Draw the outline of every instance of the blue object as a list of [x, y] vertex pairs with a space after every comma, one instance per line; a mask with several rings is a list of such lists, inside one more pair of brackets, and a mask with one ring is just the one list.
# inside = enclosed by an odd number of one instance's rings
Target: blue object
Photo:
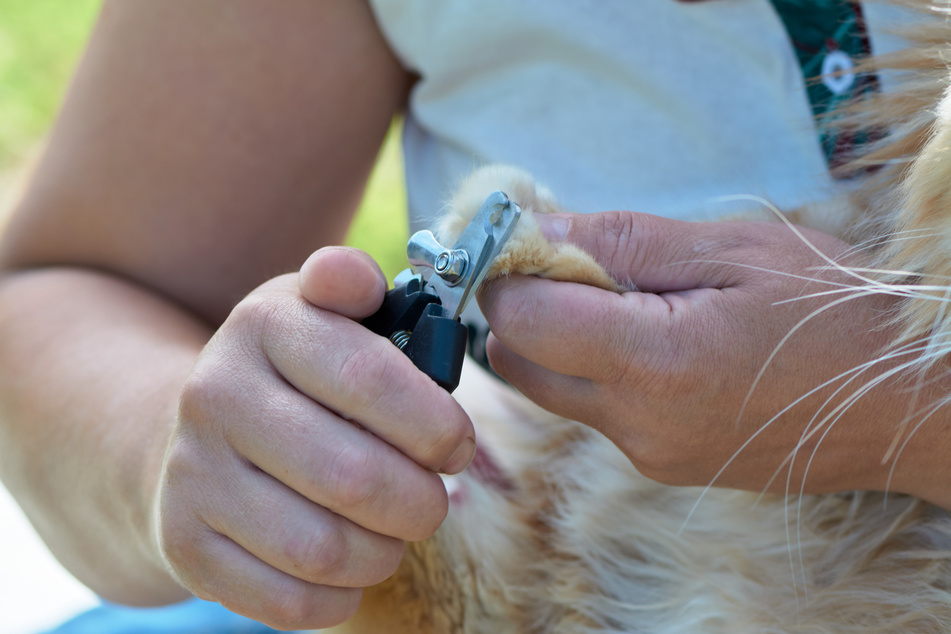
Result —
[[229, 611], [221, 605], [197, 599], [192, 599], [174, 605], [152, 608], [134, 608], [107, 603], [80, 614], [54, 629], [48, 630], [43, 634], [269, 634], [278, 631], [257, 622]]

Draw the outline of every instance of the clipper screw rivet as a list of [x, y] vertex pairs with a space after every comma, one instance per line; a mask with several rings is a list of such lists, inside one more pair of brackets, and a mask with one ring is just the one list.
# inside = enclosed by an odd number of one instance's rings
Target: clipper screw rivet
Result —
[[451, 285], [457, 282], [463, 277], [468, 261], [468, 257], [466, 251], [459, 249], [442, 251], [435, 259], [433, 268], [436, 274], [446, 282]]

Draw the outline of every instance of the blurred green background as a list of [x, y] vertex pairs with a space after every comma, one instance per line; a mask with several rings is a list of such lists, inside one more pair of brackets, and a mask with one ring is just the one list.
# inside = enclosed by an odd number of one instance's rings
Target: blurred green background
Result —
[[12, 169], [45, 133], [60, 101], [70, 74], [97, 13], [99, 0], [0, 0], [0, 169]]
[[[27, 157], [43, 139], [56, 114], [72, 72], [95, 20], [101, 0], [0, 0], [0, 176], [9, 175], [20, 169]], [[362, 205], [346, 242], [365, 250], [376, 257], [390, 279], [405, 266], [405, 244], [408, 238], [402, 166], [398, 144], [399, 129], [394, 126], [382, 151]], [[0, 178], [0, 183], [10, 182], [13, 178]]]

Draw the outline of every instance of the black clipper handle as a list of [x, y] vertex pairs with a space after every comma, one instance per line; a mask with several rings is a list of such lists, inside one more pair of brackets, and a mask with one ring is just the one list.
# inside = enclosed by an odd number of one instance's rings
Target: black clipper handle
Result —
[[404, 285], [395, 287], [386, 292], [382, 305], [378, 311], [361, 322], [365, 327], [376, 333], [388, 338], [392, 338], [394, 334], [403, 331], [411, 332], [422, 315], [427, 305], [441, 303], [437, 295], [422, 290], [420, 279], [412, 278]]
[[419, 279], [412, 279], [406, 284], [387, 291], [382, 306], [377, 312], [363, 320], [362, 324], [374, 332], [391, 339], [410, 359], [417, 367], [431, 378], [441, 387], [451, 393], [458, 386], [468, 338], [467, 328], [458, 321], [447, 316], [436, 295], [423, 291]]

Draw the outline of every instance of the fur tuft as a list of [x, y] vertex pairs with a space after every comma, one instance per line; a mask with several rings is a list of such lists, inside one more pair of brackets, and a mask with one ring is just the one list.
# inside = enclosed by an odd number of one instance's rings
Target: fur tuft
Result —
[[577, 282], [616, 292], [629, 290], [616, 283], [592, 257], [575, 246], [567, 243], [552, 244], [543, 235], [534, 214], [565, 213], [547, 188], [536, 185], [533, 178], [526, 172], [517, 168], [501, 165], [490, 165], [477, 170], [465, 180], [449, 204], [436, 232], [437, 237], [445, 244], [452, 244], [475, 215], [488, 195], [500, 189], [521, 207], [522, 215], [511, 237], [487, 274], [487, 279], [516, 273]]

